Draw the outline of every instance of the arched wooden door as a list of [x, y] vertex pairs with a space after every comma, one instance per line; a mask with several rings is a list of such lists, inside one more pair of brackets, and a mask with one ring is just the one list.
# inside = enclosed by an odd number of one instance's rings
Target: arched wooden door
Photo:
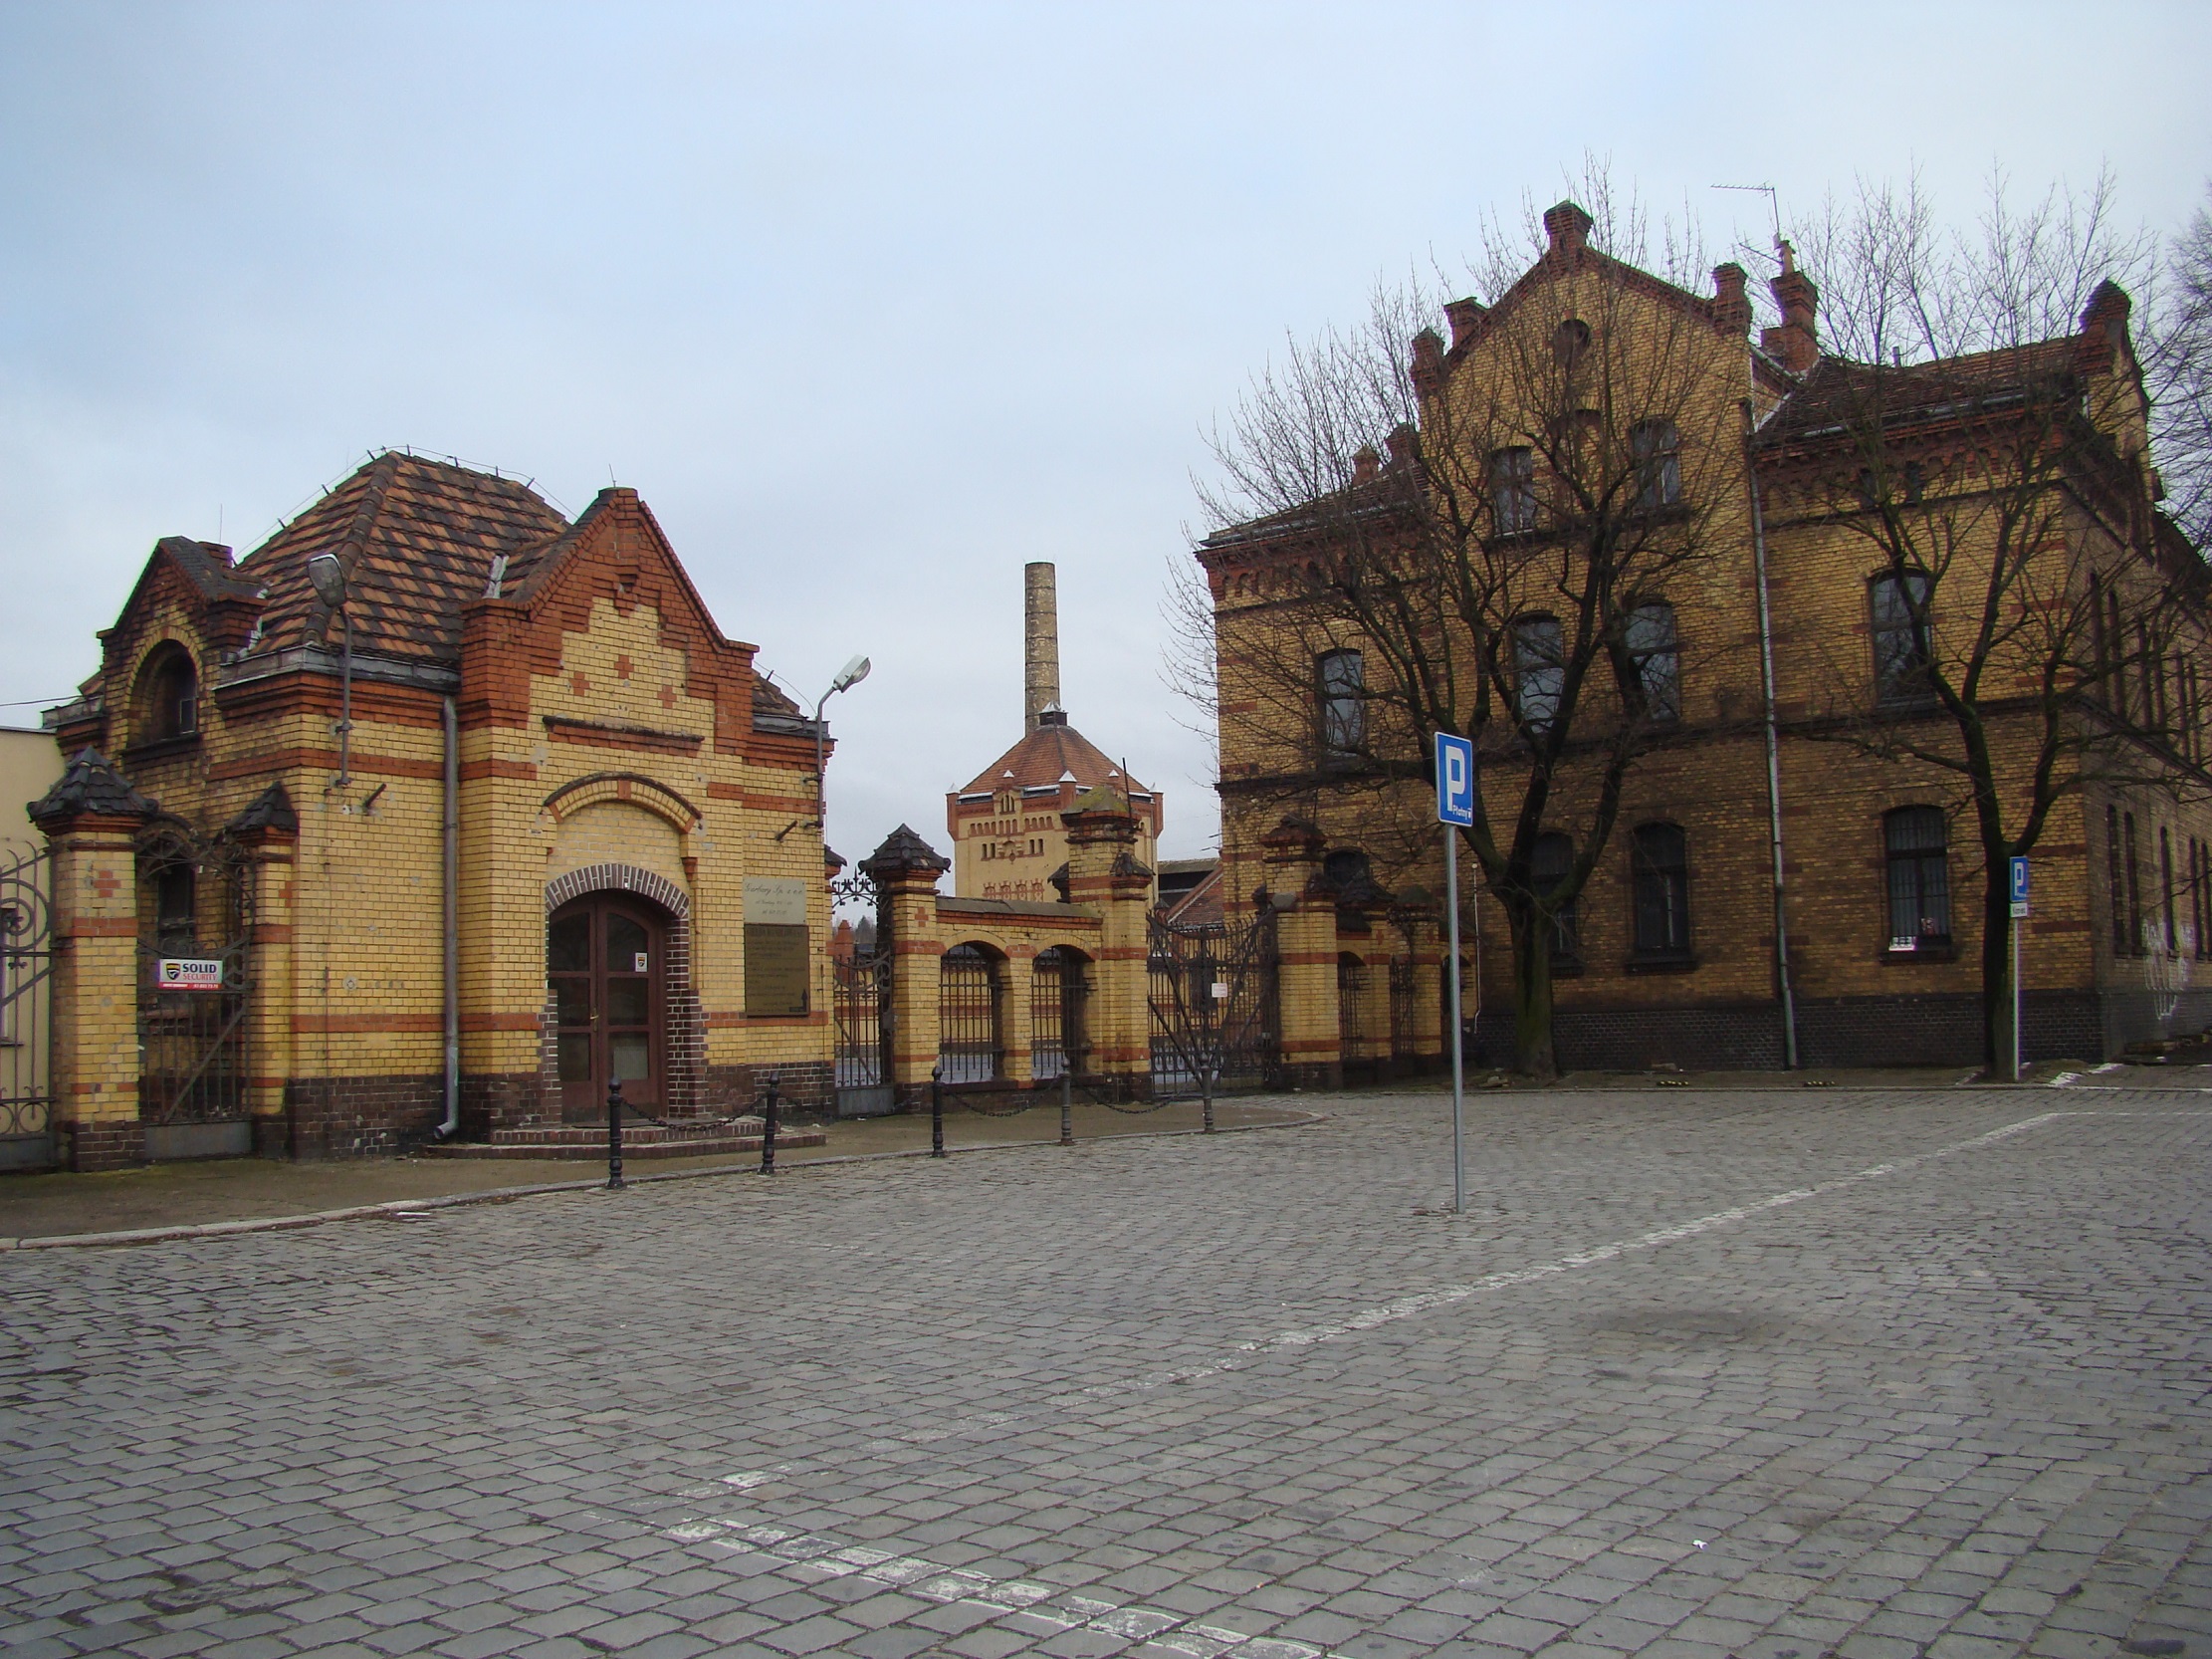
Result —
[[590, 893], [560, 908], [548, 924], [548, 973], [556, 1017], [556, 1060], [563, 1120], [579, 1122], [603, 1121], [609, 1081], [619, 1081], [626, 1103], [653, 1111], [665, 1100], [665, 920], [650, 906], [624, 893]]

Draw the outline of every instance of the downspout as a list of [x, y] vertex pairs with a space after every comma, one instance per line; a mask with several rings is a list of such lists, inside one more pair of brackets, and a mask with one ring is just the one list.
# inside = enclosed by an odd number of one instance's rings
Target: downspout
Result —
[[458, 801], [459, 769], [456, 697], [449, 694], [443, 700], [442, 933], [445, 1117], [433, 1133], [440, 1142], [455, 1134], [460, 1123], [460, 1096], [457, 890], [458, 858]]
[[1784, 847], [1778, 760], [1778, 732], [1770, 602], [1762, 502], [1750, 440], [1755, 427], [1749, 398], [1741, 403], [1744, 421], [1745, 457], [1753, 530], [1762, 681], [1765, 748], [1769, 804], [1776, 973], [1782, 1012], [1786, 1069], [1799, 1068], [1798, 1035], [1788, 951]]

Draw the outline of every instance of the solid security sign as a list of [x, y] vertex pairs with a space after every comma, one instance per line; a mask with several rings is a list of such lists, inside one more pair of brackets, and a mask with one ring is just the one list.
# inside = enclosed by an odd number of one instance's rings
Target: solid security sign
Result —
[[2024, 918], [2030, 914], [2030, 860], [2024, 856], [2012, 856], [2009, 862], [2010, 892], [2010, 915], [2015, 918]]
[[222, 986], [222, 964], [220, 959], [159, 959], [156, 971], [156, 985], [163, 990], [220, 990]]
[[1471, 827], [1473, 823], [1473, 752], [1471, 740], [1439, 732], [1435, 737], [1435, 769], [1437, 789], [1437, 810], [1438, 823], [1460, 827]]

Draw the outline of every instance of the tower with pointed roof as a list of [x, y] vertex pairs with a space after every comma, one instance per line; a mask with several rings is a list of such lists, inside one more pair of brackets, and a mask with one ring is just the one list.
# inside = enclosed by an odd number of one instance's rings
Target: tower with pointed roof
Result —
[[1037, 903], [1060, 902], [1069, 842], [1060, 817], [1090, 790], [1102, 787], [1125, 798], [1142, 826], [1136, 854], [1150, 870], [1156, 863], [1156, 843], [1164, 819], [1161, 794], [1126, 775], [1123, 763], [1110, 757], [1073, 727], [1060, 703], [1054, 566], [1039, 562], [1025, 566], [1024, 692], [1023, 731], [1020, 739], [961, 789], [947, 796], [947, 827], [954, 843], [955, 892], [959, 897]]

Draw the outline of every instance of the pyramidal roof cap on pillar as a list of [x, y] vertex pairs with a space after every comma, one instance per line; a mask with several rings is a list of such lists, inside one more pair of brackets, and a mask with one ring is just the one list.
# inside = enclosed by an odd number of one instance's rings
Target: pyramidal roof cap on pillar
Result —
[[861, 865], [862, 870], [871, 875], [918, 870], [941, 873], [951, 867], [951, 862], [940, 854], [909, 826], [902, 823]]
[[149, 819], [159, 812], [158, 804], [135, 791], [99, 752], [88, 747], [71, 760], [63, 775], [44, 797], [29, 806], [27, 815], [38, 825], [84, 816]]
[[234, 833], [269, 830], [285, 834], [297, 834], [299, 828], [297, 813], [281, 782], [272, 784], [240, 813], [227, 828]]

